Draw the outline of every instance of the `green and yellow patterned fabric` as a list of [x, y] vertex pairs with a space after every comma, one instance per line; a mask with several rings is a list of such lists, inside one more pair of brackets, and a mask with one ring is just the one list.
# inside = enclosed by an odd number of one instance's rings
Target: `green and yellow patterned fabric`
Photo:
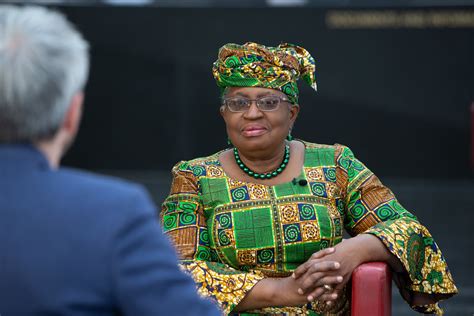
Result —
[[313, 88], [317, 89], [315, 77], [315, 61], [308, 51], [301, 47], [289, 43], [281, 44], [276, 47], [267, 47], [253, 42], [249, 42], [242, 45], [230, 43], [220, 48], [217, 61], [213, 63], [213, 75], [222, 92], [224, 92], [226, 87], [259, 87], [276, 89], [285, 93], [292, 104], [298, 104], [298, 98], [299, 92], [296, 82], [300, 77]]
[[[354, 157], [350, 149], [341, 145], [319, 145], [305, 142], [305, 157], [300, 179], [307, 179], [306, 186], [296, 185], [291, 182], [272, 186], [239, 181], [227, 176], [218, 159], [219, 153], [206, 157], [178, 163], [173, 169], [173, 182], [170, 194], [163, 203], [161, 215], [163, 228], [173, 241], [181, 257], [181, 266], [193, 276], [201, 295], [214, 299], [226, 313], [231, 314], [232, 310], [258, 281], [267, 277], [285, 277], [317, 251], [337, 244], [342, 241], [343, 228], [352, 236], [362, 233], [368, 233], [377, 236], [395, 256], [399, 258], [407, 273], [399, 275], [405, 280], [402, 290], [406, 293], [418, 292], [422, 293], [451, 295], [458, 292], [441, 252], [428, 231], [412, 214], [403, 208], [389, 189], [383, 185], [373, 173]], [[342, 315], [350, 306], [344, 294], [329, 311], [324, 303], [315, 302], [299, 307], [266, 308], [248, 312], [257, 314], [274, 313], [290, 315], [300, 313], [312, 315]], [[440, 312], [437, 304], [412, 307], [424, 312]]]

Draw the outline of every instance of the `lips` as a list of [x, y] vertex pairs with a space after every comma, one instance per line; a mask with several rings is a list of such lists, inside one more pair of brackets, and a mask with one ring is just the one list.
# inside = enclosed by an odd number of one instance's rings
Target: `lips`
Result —
[[245, 126], [242, 130], [242, 135], [246, 137], [254, 137], [262, 135], [267, 132], [267, 130], [264, 126], [258, 125], [248, 125], [250, 126]]

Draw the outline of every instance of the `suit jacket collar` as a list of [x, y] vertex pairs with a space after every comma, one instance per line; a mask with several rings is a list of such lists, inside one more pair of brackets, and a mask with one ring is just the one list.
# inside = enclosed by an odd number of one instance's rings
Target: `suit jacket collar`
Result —
[[35, 168], [46, 169], [51, 169], [49, 162], [44, 154], [33, 145], [28, 143], [20, 143], [18, 144], [0, 144], [0, 168], [9, 166], [14, 165], [31, 166]]

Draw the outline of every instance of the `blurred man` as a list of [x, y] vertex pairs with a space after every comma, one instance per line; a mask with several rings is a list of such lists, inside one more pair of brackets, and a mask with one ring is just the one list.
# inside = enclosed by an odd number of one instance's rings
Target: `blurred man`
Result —
[[219, 314], [213, 305], [199, 298], [195, 291], [194, 282], [179, 271], [174, 253], [161, 231], [155, 219], [155, 209], [142, 187], [125, 182], [59, 167], [61, 158], [76, 136], [82, 111], [83, 91], [88, 71], [88, 45], [70, 23], [60, 14], [40, 7], [21, 8], [9, 6], [0, 6], [0, 312], [1, 316], [36, 315], [214, 315]]

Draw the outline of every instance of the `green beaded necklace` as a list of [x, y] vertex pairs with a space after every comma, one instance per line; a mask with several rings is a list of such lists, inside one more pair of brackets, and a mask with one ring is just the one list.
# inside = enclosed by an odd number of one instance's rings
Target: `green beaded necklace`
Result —
[[256, 179], [267, 180], [265, 179], [270, 179], [277, 176], [278, 175], [285, 169], [288, 163], [290, 156], [290, 152], [289, 145], [285, 145], [285, 152], [284, 157], [279, 167], [275, 170], [270, 172], [264, 173], [258, 173], [254, 171], [253, 171], [245, 165], [242, 161], [238, 152], [237, 148], [234, 147], [234, 156], [238, 166], [247, 174], [252, 177]]

